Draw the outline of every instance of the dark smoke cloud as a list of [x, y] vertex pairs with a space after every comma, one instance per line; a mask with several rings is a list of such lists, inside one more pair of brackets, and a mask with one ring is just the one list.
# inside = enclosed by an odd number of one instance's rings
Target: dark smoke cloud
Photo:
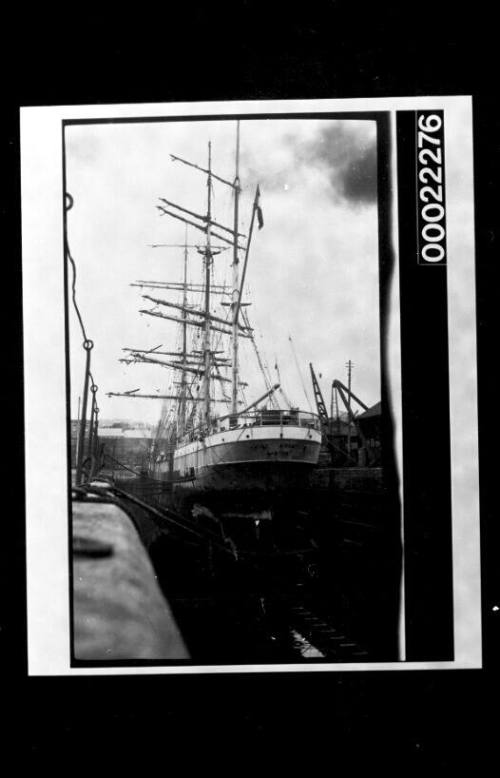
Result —
[[350, 162], [341, 175], [344, 197], [348, 200], [361, 203], [372, 203], [376, 201], [377, 187], [377, 168], [376, 149], [375, 144], [366, 149], [360, 156]]
[[286, 188], [300, 187], [307, 172], [316, 167], [328, 180], [330, 196], [333, 202], [343, 202], [354, 207], [359, 207], [376, 202], [377, 190], [377, 175], [376, 142], [375, 136], [367, 137], [366, 128], [358, 122], [345, 121], [325, 122], [325, 126], [312, 138], [305, 140], [292, 131], [284, 136], [283, 145], [278, 155], [268, 156], [264, 147], [258, 156], [251, 149], [243, 150], [241, 159], [247, 181], [258, 181], [263, 192], [281, 192]]
[[358, 128], [349, 126], [348, 122], [330, 123], [313, 139], [305, 143], [297, 143], [297, 139], [289, 136], [288, 140], [294, 148], [295, 157], [299, 163], [321, 167], [326, 171], [334, 199], [340, 198], [354, 205], [370, 204], [376, 201], [377, 187], [376, 138], [368, 139]]
[[242, 162], [246, 170], [247, 180], [259, 181], [263, 191], [272, 192], [282, 191], [287, 186], [300, 186], [303, 177], [307, 170], [316, 167], [326, 175], [330, 188], [331, 199], [336, 202], [343, 201], [355, 206], [376, 202], [377, 186], [376, 137], [367, 138], [366, 132], [358, 123], [354, 124], [347, 121], [327, 122], [312, 139], [304, 140], [297, 134], [291, 132], [284, 136], [282, 154], [266, 159], [265, 147], [258, 158], [249, 150], [242, 153]]

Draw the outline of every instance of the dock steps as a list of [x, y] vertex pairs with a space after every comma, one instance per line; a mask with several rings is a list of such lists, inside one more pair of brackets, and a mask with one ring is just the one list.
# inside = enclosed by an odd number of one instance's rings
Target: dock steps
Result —
[[292, 625], [300, 631], [311, 645], [315, 647], [329, 660], [339, 662], [359, 661], [361, 659], [368, 659], [368, 652], [354, 640], [301, 605], [289, 607], [289, 615]]

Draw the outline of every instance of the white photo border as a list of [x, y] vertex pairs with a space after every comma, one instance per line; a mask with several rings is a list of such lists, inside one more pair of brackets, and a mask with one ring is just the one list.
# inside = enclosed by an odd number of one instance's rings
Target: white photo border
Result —
[[[36, 676], [124, 675], [289, 672], [448, 669], [473, 669], [482, 667], [481, 624], [481, 585], [477, 414], [476, 321], [474, 239], [472, 100], [468, 96], [314, 100], [293, 100], [193, 103], [28, 107], [21, 108], [21, 159], [25, 413], [26, 533], [28, 644], [28, 674]], [[448, 301], [454, 612], [455, 660], [439, 662], [406, 662], [403, 636], [400, 645], [401, 662], [260, 665], [71, 667], [69, 586], [67, 429], [66, 425], [65, 300], [63, 265], [63, 122], [68, 120], [168, 117], [294, 114], [389, 112], [393, 128], [397, 110], [445, 110], [448, 243]], [[389, 345], [389, 374], [396, 429], [396, 454], [402, 464], [400, 354], [399, 303], [398, 261], [391, 285], [391, 309]], [[394, 251], [398, 257], [397, 197], [393, 197]], [[394, 140], [392, 174], [396, 177]]]

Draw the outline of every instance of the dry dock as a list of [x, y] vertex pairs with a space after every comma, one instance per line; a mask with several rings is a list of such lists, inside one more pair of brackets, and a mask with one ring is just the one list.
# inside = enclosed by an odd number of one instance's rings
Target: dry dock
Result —
[[235, 518], [240, 532], [239, 543], [234, 543], [213, 513], [200, 511], [194, 516], [182, 515], [164, 506], [153, 507], [150, 494], [140, 495], [140, 478], [131, 480], [136, 488], [130, 493], [128, 484], [102, 481], [76, 489], [73, 507], [74, 607], [74, 653], [76, 662], [168, 662], [200, 665], [304, 662], [389, 661], [398, 659], [397, 634], [399, 599], [400, 553], [396, 506], [384, 487], [380, 469], [318, 469], [309, 510], [287, 508], [277, 512], [273, 519], [247, 520], [242, 534], [240, 518]]

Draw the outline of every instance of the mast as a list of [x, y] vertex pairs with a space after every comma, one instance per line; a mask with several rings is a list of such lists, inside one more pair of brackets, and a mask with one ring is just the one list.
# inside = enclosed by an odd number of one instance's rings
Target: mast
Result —
[[211, 328], [210, 319], [210, 269], [212, 256], [211, 253], [211, 190], [212, 186], [211, 161], [211, 143], [209, 140], [208, 145], [207, 197], [207, 217], [206, 240], [206, 247], [204, 252], [205, 262], [205, 316], [204, 339], [204, 378], [203, 382], [204, 386], [204, 421], [208, 430], [210, 422], [210, 371], [211, 365], [210, 342], [210, 332]]
[[[187, 226], [185, 232], [184, 257], [183, 292], [183, 305], [182, 344], [182, 363], [185, 368], [187, 365], [187, 262], [188, 258], [187, 237]], [[187, 374], [187, 370], [181, 370], [181, 376], [180, 397], [178, 419], [178, 439], [184, 435], [185, 429], [186, 401], [186, 394]]]
[[[167, 356], [181, 357], [177, 362], [162, 362], [152, 356], [160, 353], [161, 345], [151, 349], [123, 349], [130, 353], [130, 358], [119, 360], [126, 363], [157, 363], [167, 368], [173, 368], [181, 372], [180, 390], [177, 397], [164, 396], [163, 399], [178, 399], [177, 430], [178, 437], [185, 433], [190, 422], [187, 417], [187, 403], [193, 400], [201, 403], [199, 428], [209, 430], [211, 422], [211, 404], [219, 401], [211, 396], [212, 379], [233, 384], [232, 397], [223, 399], [230, 402], [232, 408], [237, 414], [239, 403], [237, 396], [239, 386], [243, 385], [238, 379], [238, 337], [252, 338], [252, 330], [248, 323], [239, 325], [238, 316], [241, 305], [242, 286], [239, 282], [238, 267], [238, 249], [245, 251], [244, 277], [249, 245], [239, 245], [238, 240], [247, 237], [238, 231], [239, 188], [239, 123], [237, 125], [236, 178], [231, 182], [215, 174], [212, 170], [211, 142], [208, 143], [208, 168], [202, 167], [172, 154], [171, 159], [189, 166], [207, 175], [207, 213], [203, 215], [161, 197], [160, 201], [165, 204], [156, 206], [162, 214], [170, 216], [205, 233], [205, 246], [193, 245], [202, 256], [205, 275], [203, 283], [187, 283], [187, 234], [184, 243], [184, 282], [164, 282], [140, 280], [130, 285], [145, 288], [183, 291], [183, 303], [179, 304], [142, 295], [156, 304], [181, 310], [181, 316], [174, 316], [155, 310], [140, 310], [141, 313], [182, 323], [182, 349], [177, 352], [162, 352]], [[235, 190], [235, 206], [233, 226], [227, 227], [212, 218], [212, 188], [214, 179]], [[211, 270], [215, 255], [230, 247], [211, 242], [217, 238], [233, 247], [233, 277], [231, 285], [211, 284]], [[218, 367], [232, 365], [232, 361], [215, 357], [218, 352], [211, 350], [211, 334], [212, 330], [231, 336], [235, 367], [231, 379], [212, 374], [213, 368], [219, 373]], [[232, 316], [230, 322], [210, 313], [211, 294], [223, 295], [231, 292], [231, 302], [225, 303], [231, 307]], [[202, 351], [189, 354], [187, 348], [187, 326], [195, 326], [203, 331]], [[187, 373], [201, 376], [202, 386], [198, 397], [192, 397]], [[187, 292], [203, 293], [203, 312], [188, 305]], [[139, 393], [135, 391], [122, 395], [131, 397], [158, 397]], [[178, 244], [150, 244], [155, 248], [162, 246], [179, 247]], [[226, 237], [220, 234], [220, 230], [230, 234]], [[187, 219], [184, 213], [197, 220]], [[195, 319], [199, 316], [203, 318], [201, 322]]]
[[237, 123], [236, 136], [235, 170], [234, 191], [234, 221], [233, 238], [234, 242], [233, 247], [233, 278], [232, 309], [232, 393], [231, 397], [232, 401], [231, 406], [232, 414], [238, 413], [238, 376], [239, 369], [238, 360], [238, 323], [239, 279], [238, 234], [240, 182], [239, 177], [240, 133], [240, 123], [238, 119]]

